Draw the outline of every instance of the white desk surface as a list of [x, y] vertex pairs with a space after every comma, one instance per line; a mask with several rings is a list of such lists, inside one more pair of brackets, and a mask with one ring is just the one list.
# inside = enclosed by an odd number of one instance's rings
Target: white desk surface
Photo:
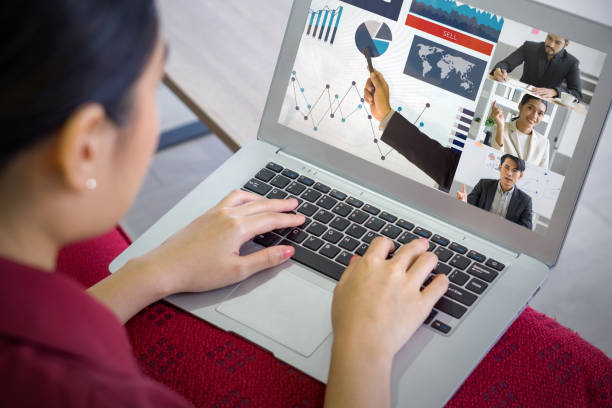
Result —
[[288, 0], [266, 0], [265, 3], [241, 0], [206, 1], [202, 0], [159, 0], [158, 4], [161, 16], [163, 36], [170, 46], [170, 53], [165, 72], [164, 82], [199, 118], [211, 131], [217, 135], [234, 151], [249, 142], [255, 140], [292, 3]]

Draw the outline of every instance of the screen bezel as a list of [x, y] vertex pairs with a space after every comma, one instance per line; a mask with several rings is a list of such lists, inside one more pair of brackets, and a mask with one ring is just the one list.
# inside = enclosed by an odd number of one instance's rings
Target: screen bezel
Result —
[[390, 197], [411, 207], [427, 213], [518, 253], [525, 253], [551, 266], [556, 263], [606, 118], [612, 97], [612, 28], [542, 4], [524, 0], [467, 0], [470, 5], [489, 11], [494, 10], [498, 15], [547, 32], [562, 33], [572, 40], [607, 54], [587, 116], [565, 177], [563, 186], [547, 231], [544, 236], [475, 207], [466, 205], [450, 196], [448, 200], [439, 200], [443, 193], [284, 126], [279, 123], [279, 114], [303, 32], [311, 1], [294, 0], [258, 133], [258, 139], [273, 144], [285, 152], [326, 170], [340, 175], [367, 188]]

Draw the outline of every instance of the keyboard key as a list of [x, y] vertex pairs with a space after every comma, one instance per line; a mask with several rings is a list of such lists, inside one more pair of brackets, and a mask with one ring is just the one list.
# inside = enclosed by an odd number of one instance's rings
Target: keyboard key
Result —
[[316, 236], [319, 236], [324, 233], [327, 229], [327, 227], [317, 222], [313, 222], [307, 229], [306, 231]]
[[368, 218], [368, 214], [360, 210], [356, 209], [348, 216], [350, 220], [356, 223], [361, 224]]
[[336, 258], [335, 260], [340, 263], [348, 267], [350, 259], [352, 258], [353, 254], [346, 251], [342, 251]]
[[438, 313], [438, 311], [432, 309], [428, 317], [425, 319], [424, 324], [428, 325]]
[[372, 240], [379, 236], [380, 235], [373, 232], [369, 231], [362, 237], [362, 241], [368, 244], [370, 244]]
[[320, 198], [322, 194], [320, 192], [310, 189], [309, 189], [301, 195], [301, 197], [310, 202], [314, 202]]
[[441, 332], [446, 334], [447, 333], [452, 329], [450, 326], [438, 320], [435, 320], [431, 325], [431, 327]]
[[288, 192], [297, 196], [301, 194], [306, 188], [306, 187], [296, 182], [292, 182], [284, 189]]
[[490, 267], [499, 271], [503, 270], [505, 267], [505, 265], [493, 259], [489, 258], [484, 264]]
[[284, 169], [281, 174], [291, 179], [295, 179], [298, 177], [298, 173], [297, 173], [294, 171], [287, 168], [288, 169]]
[[349, 251], [354, 251], [355, 249], [360, 243], [359, 241], [355, 239], [348, 236], [346, 236], [340, 241], [339, 246]]
[[321, 207], [330, 210], [338, 201], [331, 197], [326, 195], [325, 195], [316, 203]]
[[320, 251], [321, 254], [324, 255], [329, 258], [333, 258], [340, 252], [339, 248], [333, 245], [329, 244], [325, 244], [321, 250]]
[[299, 177], [297, 181], [307, 186], [313, 186], [314, 182], [315, 181], [303, 175]]
[[470, 274], [484, 280], [485, 281], [490, 283], [498, 276], [498, 272], [497, 272], [492, 269], [487, 267], [480, 264], [475, 263], [466, 271]]
[[443, 262], [447, 262], [453, 255], [454, 253], [451, 251], [447, 249], [442, 247], [438, 247], [434, 252], [435, 255], [437, 255], [438, 259]]
[[397, 220], [397, 217], [384, 211], [378, 216], [388, 222], [393, 223]]
[[413, 232], [417, 235], [418, 235], [425, 238], [429, 238], [432, 234], [431, 232], [421, 227], [416, 227]]
[[369, 247], [370, 246], [364, 243], [365, 244], [362, 244], [357, 248], [356, 253], [358, 255], [363, 256]]
[[314, 219], [321, 222], [322, 223], [326, 224], [333, 218], [333, 214], [327, 211], [323, 210], [319, 210], [314, 217]]
[[430, 240], [434, 242], [439, 245], [444, 246], [448, 245], [450, 242], [448, 239], [437, 234], [434, 234]]
[[303, 245], [308, 248], [313, 250], [316, 251], [324, 244], [324, 241], [318, 238], [311, 236], [304, 241]]
[[422, 286], [420, 290], [422, 290], [421, 291], [431, 283], [435, 277], [435, 275], [430, 275], [425, 281]]
[[467, 257], [468, 257], [482, 263], [483, 262], [485, 261], [486, 257], [483, 255], [475, 251], [471, 250], [470, 250], [467, 255]]
[[466, 285], [466, 289], [468, 289], [475, 293], [480, 294], [484, 292], [488, 286], [487, 284], [480, 280], [476, 278], [472, 278], [472, 280]]
[[413, 227], [414, 229], [414, 224], [403, 219], [399, 219], [395, 224], [402, 228], [408, 230], [412, 230]]
[[461, 303], [467, 306], [471, 306], [477, 299], [477, 296], [468, 291], [461, 288], [453, 284], [449, 284], [449, 287], [445, 295], [452, 299], [456, 300]]
[[264, 168], [259, 171], [254, 177], [265, 182], [269, 182], [276, 174], [272, 171], [268, 169]]
[[370, 229], [375, 231], [379, 231], [385, 224], [385, 222], [379, 219], [371, 216], [365, 224], [366, 227]]
[[284, 199], [288, 194], [285, 192], [281, 190], [274, 188], [270, 191], [266, 197], [270, 199]]
[[341, 201], [345, 200], [347, 196], [347, 195], [337, 190], [333, 189], [329, 194], [333, 197]]
[[346, 234], [347, 234], [355, 238], [359, 238], [366, 232], [365, 228], [361, 226], [356, 224], [353, 224], [347, 229]]
[[377, 208], [368, 204], [365, 204], [364, 208], [363, 206], [363, 210], [373, 215], [378, 215], [376, 214], [380, 213], [380, 209]]
[[339, 217], [335, 217], [329, 225], [330, 226], [340, 231], [342, 231], [347, 228], [350, 223], [346, 218]]
[[285, 228], [279, 229], [272, 231], [281, 236], [282, 236], [286, 235], [292, 228], [293, 227], [289, 227]]
[[324, 233], [322, 237], [325, 240], [329, 242], [336, 243], [343, 237], [343, 234], [335, 230], [331, 229], [330, 229]]
[[455, 267], [456, 268], [463, 270], [469, 265], [471, 261], [467, 258], [461, 255], [456, 254], [450, 261], [449, 264]]
[[345, 268], [341, 265], [334, 262], [312, 251], [289, 241], [283, 240], [280, 245], [289, 245], [296, 249], [292, 259], [312, 268], [317, 271], [336, 280], [339, 280]]
[[258, 235], [252, 240], [255, 242], [265, 247], [268, 247], [274, 245], [279, 241], [280, 241], [281, 237], [271, 232], [266, 233]]
[[299, 207], [298, 212], [299, 212], [307, 216], [312, 216], [318, 209], [319, 208], [314, 205], [307, 202], [304, 203], [304, 204]]
[[316, 183], [315, 183], [313, 187], [317, 190], [325, 194], [329, 193], [330, 189], [328, 186], [318, 182]]
[[297, 243], [301, 243], [308, 235], [303, 231], [297, 228], [295, 228], [291, 230], [287, 236], [288, 239]]
[[446, 297], [441, 297], [434, 307], [439, 310], [450, 315], [451, 316], [460, 319], [464, 315], [467, 310], [468, 309], [464, 306], [451, 300]]
[[429, 252], [433, 252], [436, 247], [436, 246], [433, 242], [429, 241], [429, 248], [426, 250]]
[[269, 162], [265, 167], [277, 173], [283, 170], [283, 167], [273, 162]]
[[363, 202], [353, 197], [349, 197], [345, 202], [355, 207], [360, 208], [363, 204]]
[[332, 211], [333, 212], [344, 217], [345, 217], [352, 211], [352, 207], [346, 204], [342, 203], [338, 203], [334, 208]]
[[451, 267], [443, 263], [439, 262], [438, 262], [436, 267], [433, 271], [433, 273], [438, 274], [444, 274], [448, 275], [448, 274], [452, 269]]
[[398, 239], [399, 242], [403, 244], [406, 244], [410, 242], [415, 239], [418, 239], [419, 237], [410, 232], [404, 232]]
[[259, 180], [253, 178], [253, 179], [249, 180], [244, 186], [246, 189], [256, 193], [260, 195], [264, 195], [268, 193], [271, 189], [272, 187], [266, 184]]
[[448, 247], [452, 250], [461, 254], [465, 254], [467, 252], [467, 248], [455, 242], [454, 242]]
[[383, 230], [382, 229], [381, 234], [386, 236], [392, 239], [394, 239], [403, 231], [398, 227], [396, 226], [391, 224], [387, 224]]
[[277, 175], [271, 182], [272, 185], [279, 188], [285, 188], [290, 181], [290, 179], [286, 177], [279, 175]]
[[460, 286], [463, 286], [469, 279], [469, 275], [465, 273], [458, 270], [454, 270], [449, 276], [449, 280], [454, 283]]

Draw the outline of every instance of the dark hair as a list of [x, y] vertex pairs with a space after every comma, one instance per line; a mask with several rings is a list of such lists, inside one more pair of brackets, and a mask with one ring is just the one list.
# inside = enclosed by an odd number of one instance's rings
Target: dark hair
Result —
[[[524, 106], [528, 101], [533, 99], [534, 100], [540, 101], [545, 107], [545, 112], [547, 111], [548, 105], [546, 101], [534, 95], [527, 93], [525, 93], [521, 99], [520, 104]], [[512, 118], [512, 122], [513, 121], [517, 120], [520, 116], [520, 111], [518, 116]]]
[[519, 171], [524, 172], [526, 167], [525, 161], [513, 155], [509, 154], [504, 154], [500, 159], [500, 165], [502, 165], [506, 159], [510, 159], [514, 161], [516, 164]]
[[3, 0], [0, 6], [0, 126], [0, 166], [27, 147], [32, 145], [60, 128], [76, 108], [87, 102], [98, 102], [104, 107], [109, 118], [118, 125], [124, 124], [130, 112], [131, 90], [146, 66], [155, 47], [158, 35], [158, 20], [153, 0], [62, 0], [53, 2], [26, 0]]

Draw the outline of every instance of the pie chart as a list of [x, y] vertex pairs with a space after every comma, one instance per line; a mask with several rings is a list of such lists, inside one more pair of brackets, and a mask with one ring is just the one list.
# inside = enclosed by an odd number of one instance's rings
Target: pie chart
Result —
[[363, 54], [365, 48], [369, 48], [371, 57], [377, 57], [385, 53], [389, 46], [392, 39], [391, 30], [387, 24], [376, 21], [366, 21], [358, 26], [355, 35], [355, 42], [358, 49]]

